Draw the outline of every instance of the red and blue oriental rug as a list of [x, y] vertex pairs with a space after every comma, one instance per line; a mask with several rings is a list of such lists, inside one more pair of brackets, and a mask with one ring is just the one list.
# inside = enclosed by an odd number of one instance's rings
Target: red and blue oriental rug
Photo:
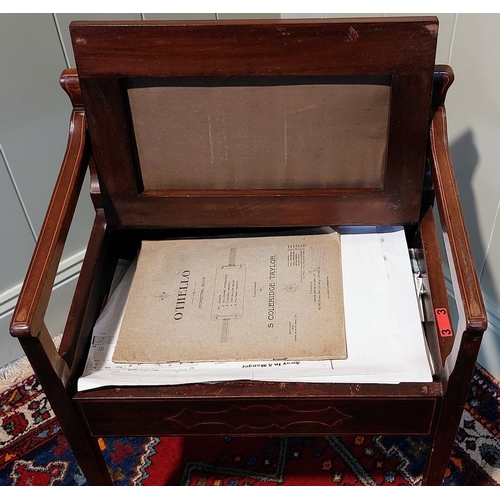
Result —
[[[101, 445], [116, 485], [381, 485], [420, 485], [427, 442], [423, 438], [407, 437], [361, 436], [350, 437], [243, 438], [217, 437], [195, 438], [129, 438], [101, 440]], [[0, 485], [85, 485], [86, 481], [77, 464], [35, 376], [29, 376], [0, 393]], [[500, 384], [478, 365], [445, 478], [445, 485], [500, 485]]]

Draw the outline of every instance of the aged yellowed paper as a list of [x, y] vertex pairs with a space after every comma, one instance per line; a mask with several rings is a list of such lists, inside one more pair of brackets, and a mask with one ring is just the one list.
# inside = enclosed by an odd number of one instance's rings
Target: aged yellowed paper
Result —
[[324, 234], [207, 239], [143, 241], [113, 359], [117, 363], [162, 363], [174, 361], [290, 360], [343, 359], [347, 358], [339, 234], [335, 233]]

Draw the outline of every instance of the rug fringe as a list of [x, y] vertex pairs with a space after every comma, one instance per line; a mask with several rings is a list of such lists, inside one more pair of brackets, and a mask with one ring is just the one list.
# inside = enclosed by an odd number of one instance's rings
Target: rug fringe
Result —
[[[0, 368], [0, 394], [15, 386], [22, 381], [34, 374], [33, 370], [26, 356], [23, 355], [4, 366]], [[62, 338], [62, 334], [57, 336], [52, 340], [58, 349]]]
[[0, 393], [2, 393], [13, 387], [34, 373], [28, 359], [23, 355], [0, 369]]

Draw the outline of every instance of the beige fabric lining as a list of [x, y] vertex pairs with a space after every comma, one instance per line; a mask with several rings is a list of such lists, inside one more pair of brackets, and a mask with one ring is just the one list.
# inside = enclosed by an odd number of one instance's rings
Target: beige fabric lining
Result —
[[307, 85], [239, 86], [167, 86], [130, 88], [128, 92], [144, 189], [267, 189], [332, 188], [382, 188], [385, 168], [390, 95], [390, 86], [359, 84], [313, 84]]

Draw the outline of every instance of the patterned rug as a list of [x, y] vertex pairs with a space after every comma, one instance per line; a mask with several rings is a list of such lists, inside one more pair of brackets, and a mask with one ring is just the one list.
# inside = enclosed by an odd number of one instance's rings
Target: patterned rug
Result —
[[[265, 438], [129, 438], [101, 440], [101, 445], [116, 485], [418, 485], [421, 481], [426, 445], [425, 439], [410, 437], [358, 436], [338, 438], [329, 437]], [[0, 485], [85, 485], [86, 481], [77, 464], [35, 376], [30, 375], [7, 389], [0, 390]], [[500, 485], [500, 384], [478, 365], [476, 369], [469, 398], [445, 478], [445, 485]]]

